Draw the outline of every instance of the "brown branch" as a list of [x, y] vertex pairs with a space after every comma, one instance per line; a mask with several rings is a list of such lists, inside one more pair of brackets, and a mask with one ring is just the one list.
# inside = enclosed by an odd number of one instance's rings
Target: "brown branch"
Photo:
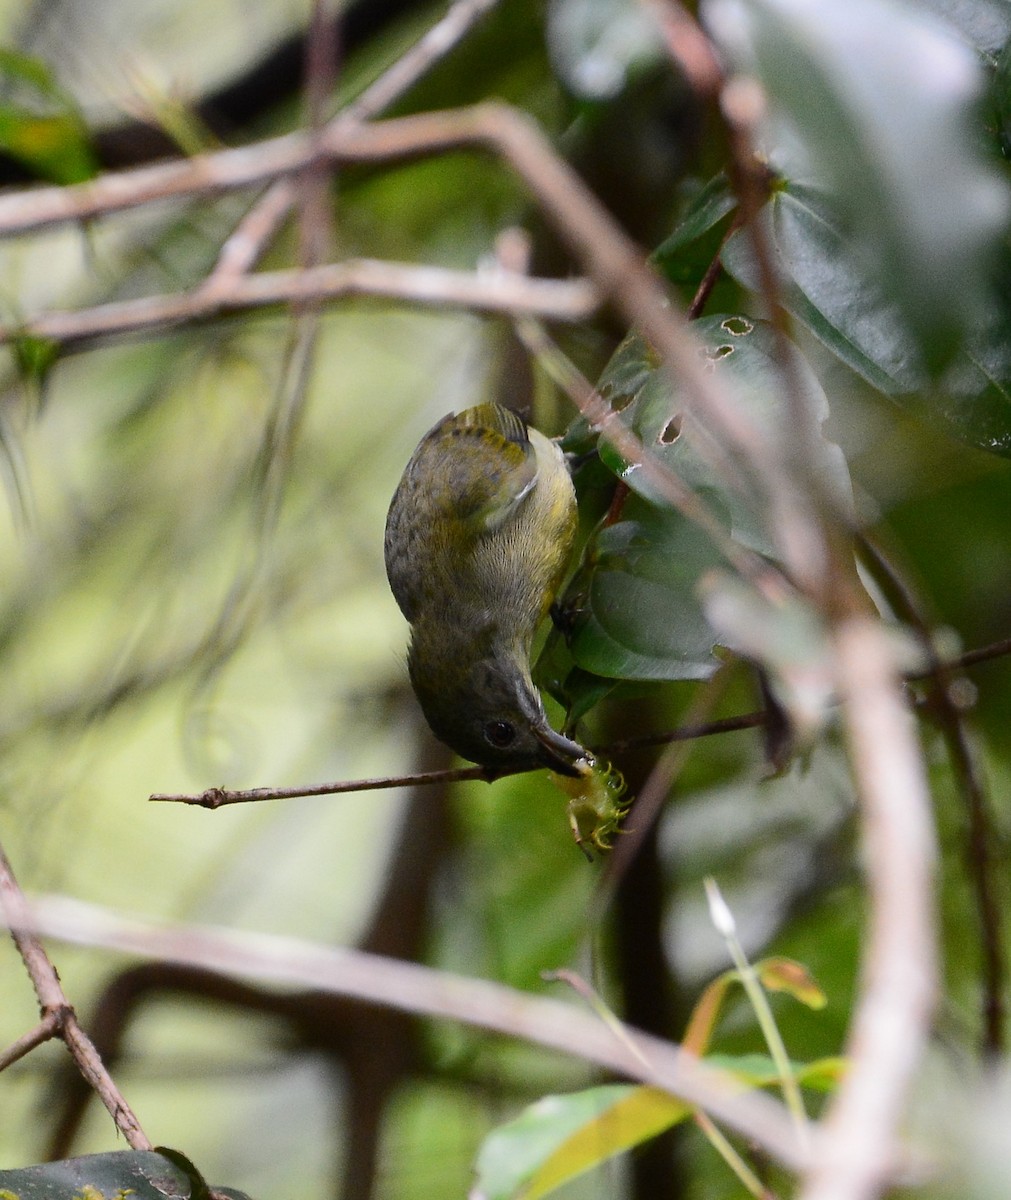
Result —
[[[32, 1039], [38, 1044], [47, 1037], [58, 1036], [63, 1040], [82, 1075], [100, 1098], [130, 1147], [149, 1151], [153, 1146], [102, 1063], [91, 1041], [81, 1028], [61, 986], [58, 975], [34, 930], [32, 917], [5, 853], [0, 846], [0, 903], [6, 924], [27, 971], [39, 1002], [42, 1019], [39, 1026], [7, 1051], [5, 1057], [20, 1050], [19, 1057], [32, 1047], [25, 1044]], [[42, 1037], [43, 1028], [51, 1025], [55, 1029]]]
[[[354, 100], [341, 111], [340, 118], [346, 121], [366, 121], [377, 116], [410, 89], [466, 35], [482, 16], [497, 4], [500, 0], [456, 0], [441, 20], [427, 30], [422, 37], [377, 78]], [[217, 264], [202, 287], [208, 289], [229, 284], [239, 275], [251, 270], [295, 202], [296, 190], [291, 178], [282, 178], [273, 183], [252, 207], [223, 246]]]
[[501, 0], [455, 0], [442, 19], [428, 29], [417, 42], [384, 72], [341, 112], [340, 118], [349, 121], [366, 121], [378, 115], [401, 97], [460, 42], [479, 20], [496, 6]]
[[723, 71], [711, 42], [685, 7], [676, 0], [639, 0], [656, 22], [668, 54], [680, 69], [688, 83], [702, 101], [712, 101], [717, 98], [723, 83]]
[[[213, 787], [194, 793], [154, 793], [147, 798], [152, 802], [173, 802], [214, 809], [233, 804], [316, 796], [422, 785], [432, 785], [474, 780], [493, 782], [497, 779], [542, 768], [510, 768], [493, 771], [485, 767], [473, 766], [411, 774], [278, 788], [229, 789]], [[628, 751], [690, 740], [762, 726], [768, 718], [764, 709], [707, 722], [692, 722], [676, 729], [654, 734], [646, 734], [593, 748], [596, 753], [615, 755]]]
[[559, 321], [582, 321], [592, 314], [598, 303], [594, 288], [585, 280], [534, 279], [497, 272], [485, 274], [362, 259], [304, 269], [242, 274], [229, 265], [209, 276], [207, 282], [193, 291], [110, 303], [83, 310], [46, 313], [18, 325], [0, 326], [0, 344], [31, 336], [70, 345], [112, 335], [122, 335], [259, 308], [361, 296], [397, 300], [415, 304], [504, 313], [526, 312]]
[[738, 1083], [672, 1044], [624, 1026], [619, 1034], [591, 1014], [569, 1003], [517, 991], [489, 981], [466, 978], [419, 964], [390, 959], [349, 948], [332, 949], [286, 937], [142, 922], [84, 902], [56, 896], [32, 900], [33, 930], [65, 941], [290, 985], [310, 987], [415, 1014], [453, 1020], [556, 1050], [681, 1096], [761, 1146], [788, 1168], [806, 1169], [817, 1152], [817, 1138], [810, 1149], [801, 1147], [789, 1117], [778, 1102], [761, 1093], [742, 1094]]

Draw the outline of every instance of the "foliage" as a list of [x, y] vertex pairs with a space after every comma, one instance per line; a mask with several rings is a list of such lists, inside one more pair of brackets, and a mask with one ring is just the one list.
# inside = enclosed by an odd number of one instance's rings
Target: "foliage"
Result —
[[[427, 113], [498, 96], [528, 112], [637, 239], [682, 305], [699, 304], [690, 332], [704, 375], [772, 456], [774, 483], [717, 429], [688, 378], [609, 313], [551, 336], [615, 411], [624, 442], [573, 414], [541, 361], [520, 356], [509, 319], [355, 301], [70, 344], [31, 332], [34, 314], [200, 288], [252, 197], [207, 194], [5, 242], [2, 254], [9, 357], [4, 364], [0, 449], [9, 505], [0, 536], [1, 839], [29, 890], [59, 890], [154, 917], [264, 929], [404, 955], [534, 992], [558, 987], [542, 973], [575, 964], [622, 1018], [683, 1042], [752, 1089], [783, 1082], [703, 902], [703, 879], [719, 877], [798, 1079], [815, 1107], [840, 1084], [867, 926], [852, 777], [834, 706], [833, 615], [796, 578], [800, 553], [783, 510], [800, 511], [846, 546], [857, 527], [867, 607], [885, 617], [919, 712], [940, 845], [937, 896], [944, 964], [941, 1054], [927, 1056], [909, 1136], [960, 1163], [971, 1200], [1007, 1194], [1007, 1158], [986, 1141], [1009, 1108], [1005, 1092], [950, 1064], [1004, 1055], [1010, 680], [1005, 657], [925, 680], [933, 662], [1009, 636], [1007, 503], [1011, 446], [1011, 302], [1006, 155], [1011, 144], [1011, 9], [996, 0], [708, 0], [699, 13], [730, 79], [722, 108], [694, 88], [632, 0], [552, 0], [511, 0], [487, 17], [396, 108]], [[408, 1200], [466, 1194], [476, 1163], [479, 1196], [647, 1194], [651, 1160], [674, 1193], [719, 1197], [740, 1186], [689, 1105], [657, 1089], [603, 1081], [585, 1065], [449, 1024], [360, 1026], [361, 1008], [324, 1009], [322, 998], [155, 971], [141, 982], [120, 963], [57, 946], [61, 977], [87, 1028], [95, 999], [127, 1029], [112, 1069], [147, 1127], [250, 1195], [320, 1196], [362, 1166], [361, 1126], [375, 1137], [373, 1195]], [[535, 419], [571, 452], [583, 526], [580, 555], [541, 657], [539, 677], [587, 745], [608, 747], [569, 805], [542, 776], [462, 786], [404, 804], [401, 792], [235, 806], [214, 814], [143, 802], [148, 792], [380, 775], [443, 764], [418, 724], [396, 648], [404, 633], [381, 572], [382, 519], [397, 477], [419, 436], [444, 412], [490, 398], [535, 403]], [[454, 153], [404, 164], [345, 165], [331, 191], [333, 254], [483, 269], [500, 231], [517, 222], [531, 229], [533, 273], [569, 273], [572, 265], [516, 175], [488, 157]], [[192, 87], [193, 109], [221, 80], [172, 55], [168, 27], [202, 14], [105, 2], [105, 17], [132, 39], [90, 94], [73, 54], [52, 51], [53, 29], [8, 29], [0, 144], [17, 168], [64, 185], [93, 175], [110, 130], [92, 116], [109, 92], [136, 111], [136, 65]], [[43, 1101], [71, 1085], [41, 1051], [1, 1077], [0, 1163], [44, 1158]], [[343, 103], [442, 14], [408, 4], [351, 37], [336, 92]], [[782, 727], [708, 737], [678, 758], [643, 743], [681, 725], [744, 715], [762, 705]], [[0, 1187], [21, 1195], [33, 1170], [53, 1197], [89, 1182], [109, 1192], [143, 1155], [102, 1153], [113, 1174], [58, 1180], [63, 1165], [0, 1171]], [[35, 1003], [13, 953], [2, 960], [4, 1045], [36, 1021]], [[291, 98], [215, 132], [236, 143], [292, 129]], [[264, 29], [230, 30], [227, 52], [256, 62], [288, 19], [277, 5]], [[296, 218], [267, 247], [262, 271], [301, 266]], [[627, 874], [578, 854], [572, 838], [636, 850]], [[113, 1126], [93, 1113], [73, 1148], [109, 1151]], [[637, 808], [659, 762], [675, 776], [652, 814]], [[698, 511], [675, 504], [665, 471], [689, 488]], [[744, 172], [740, 136], [754, 138], [758, 170]], [[620, 1175], [605, 1164], [633, 1146]]]

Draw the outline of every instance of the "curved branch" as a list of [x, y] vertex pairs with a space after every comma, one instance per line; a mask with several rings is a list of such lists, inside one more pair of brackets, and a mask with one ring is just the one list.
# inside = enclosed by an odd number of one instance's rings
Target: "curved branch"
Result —
[[618, 1034], [594, 1015], [568, 1003], [523, 993], [492, 982], [466, 978], [419, 964], [390, 959], [350, 948], [332, 949], [291, 938], [139, 921], [100, 907], [56, 895], [33, 900], [30, 925], [35, 932], [70, 942], [302, 987], [311, 987], [416, 1014], [451, 1019], [554, 1049], [679, 1095], [758, 1144], [786, 1166], [802, 1171], [811, 1165], [812, 1150], [800, 1146], [789, 1118], [779, 1103], [761, 1093], [741, 1094], [739, 1084], [675, 1045], [628, 1028]]

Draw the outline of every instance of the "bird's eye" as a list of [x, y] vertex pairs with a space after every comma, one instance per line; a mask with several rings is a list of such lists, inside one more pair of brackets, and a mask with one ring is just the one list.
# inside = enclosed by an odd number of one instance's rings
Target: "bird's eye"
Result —
[[505, 748], [512, 744], [516, 736], [516, 729], [511, 723], [501, 720], [486, 722], [483, 728], [483, 732], [486, 739], [490, 744], [498, 748]]

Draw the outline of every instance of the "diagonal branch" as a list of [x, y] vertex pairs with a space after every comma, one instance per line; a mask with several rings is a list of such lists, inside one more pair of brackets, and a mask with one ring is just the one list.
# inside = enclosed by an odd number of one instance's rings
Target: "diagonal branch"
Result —
[[[0, 906], [6, 924], [31, 980], [39, 1002], [42, 1018], [39, 1026], [12, 1046], [4, 1055], [5, 1065], [19, 1057], [49, 1036], [58, 1036], [63, 1040], [81, 1073], [101, 1099], [127, 1142], [134, 1149], [149, 1150], [154, 1147], [142, 1130], [137, 1119], [106, 1070], [89, 1038], [80, 1027], [75, 1013], [64, 993], [57, 973], [35, 932], [25, 899], [2, 848], [0, 848]], [[51, 1025], [54, 1032], [39, 1035]]]
[[697, 1105], [759, 1145], [789, 1168], [803, 1169], [810, 1164], [810, 1152], [799, 1145], [790, 1119], [778, 1102], [761, 1093], [742, 1094], [738, 1083], [675, 1045], [623, 1026], [620, 1037], [594, 1014], [566, 1002], [528, 994], [489, 981], [467, 978], [415, 963], [386, 958], [355, 949], [323, 947], [291, 938], [237, 931], [142, 922], [84, 902], [51, 895], [32, 901], [32, 929], [76, 944], [98, 946], [150, 958], [291, 985], [314, 988], [419, 1015], [455, 1020], [507, 1036], [520, 1038], [605, 1067], [621, 1075], [660, 1087]]

